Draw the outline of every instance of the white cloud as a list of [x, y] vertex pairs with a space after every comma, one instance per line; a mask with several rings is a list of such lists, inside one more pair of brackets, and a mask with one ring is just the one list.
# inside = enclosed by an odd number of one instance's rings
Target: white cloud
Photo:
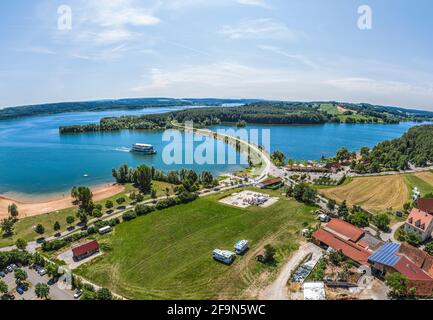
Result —
[[296, 34], [288, 28], [283, 23], [277, 22], [271, 19], [256, 19], [254, 20], [246, 20], [242, 21], [235, 25], [226, 25], [222, 27], [221, 33], [231, 39], [281, 39], [296, 40]]
[[157, 9], [165, 9], [176, 10], [191, 7], [228, 6], [235, 5], [254, 6], [264, 8], [270, 8], [270, 7], [265, 0], [158, 0], [154, 8]]
[[270, 7], [269, 6], [266, 2], [265, 0], [236, 0], [237, 3], [245, 5], [256, 6], [266, 8]]
[[51, 55], [55, 55], [56, 53], [56, 52], [50, 49], [41, 47], [28, 47], [30, 48], [21, 49], [18, 51], [25, 52], [26, 52], [38, 54]]
[[319, 67], [316, 63], [311, 60], [304, 55], [300, 54], [293, 54], [286, 52], [283, 50], [279, 48], [274, 46], [260, 45], [259, 48], [266, 51], [269, 51], [282, 56], [299, 62], [306, 66], [307, 66], [314, 69], [318, 69]]
[[206, 97], [214, 96], [223, 97], [256, 98], [307, 101], [335, 100], [342, 101], [378, 103], [383, 105], [426, 106], [425, 101], [433, 101], [433, 85], [426, 86], [408, 83], [374, 79], [350, 77], [339, 75], [334, 72], [319, 70], [300, 70], [296, 71], [278, 68], [254, 67], [239, 63], [223, 61], [210, 64], [185, 66], [174, 70], [168, 70], [157, 68], [151, 69], [144, 77], [145, 81], [130, 90], [138, 96], [162, 96], [183, 97], [187, 96]]

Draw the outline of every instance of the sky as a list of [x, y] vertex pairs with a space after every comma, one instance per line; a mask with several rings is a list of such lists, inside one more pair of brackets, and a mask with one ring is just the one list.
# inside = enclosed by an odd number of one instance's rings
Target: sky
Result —
[[[0, 107], [67, 101], [147, 97], [201, 98], [205, 97], [228, 98], [258, 98], [297, 101], [315, 101], [332, 100], [348, 102], [363, 102], [429, 110], [433, 110], [433, 42], [430, 37], [433, 32], [433, 0], [326, 0], [46, 0], [2, 0], [0, 6]], [[367, 22], [371, 8], [371, 25], [361, 29], [358, 22]]]

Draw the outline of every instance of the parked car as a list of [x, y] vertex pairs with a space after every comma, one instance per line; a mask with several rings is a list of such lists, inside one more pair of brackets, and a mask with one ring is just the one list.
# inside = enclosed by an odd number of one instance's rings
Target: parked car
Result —
[[2, 270], [3, 273], [8, 274], [9, 272], [6, 267], [4, 270]]
[[10, 273], [14, 271], [13, 270], [11, 266], [9, 266], [5, 269]]
[[18, 286], [16, 289], [17, 293], [20, 293], [18, 294], [23, 295], [25, 291], [23, 287], [22, 286]]
[[75, 294], [74, 295], [74, 299], [78, 299], [82, 296], [83, 292], [82, 290], [77, 290]]
[[53, 236], [57, 238], [61, 237], [61, 233], [57, 233]]
[[0, 277], [4, 278], [6, 275], [4, 272], [0, 271]]
[[47, 271], [44, 269], [42, 268], [37, 271], [40, 276], [43, 276], [47, 274]]
[[11, 264], [11, 268], [14, 270], [18, 268], [19, 267], [15, 264]]

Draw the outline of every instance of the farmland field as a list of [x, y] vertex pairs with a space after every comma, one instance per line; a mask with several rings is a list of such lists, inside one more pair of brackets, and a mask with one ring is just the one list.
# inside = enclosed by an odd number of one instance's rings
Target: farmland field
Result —
[[433, 192], [433, 173], [429, 172], [422, 172], [414, 174], [407, 174], [369, 177], [359, 177], [355, 178], [349, 183], [338, 187], [321, 189], [319, 192], [328, 198], [333, 199], [340, 203], [346, 200], [349, 206], [359, 205], [368, 210], [375, 212], [382, 212], [391, 208], [395, 210], [402, 209], [404, 204], [410, 200], [412, 188], [417, 187], [423, 196], [429, 193]]
[[[241, 209], [225, 205], [218, 202], [223, 196], [219, 194], [199, 199], [192, 203], [149, 214], [127, 223], [117, 226], [114, 233], [100, 239], [111, 249], [102, 256], [78, 269], [77, 273], [99, 285], [107, 287], [128, 298], [141, 299], [185, 299], [254, 298], [254, 292], [278, 269], [274, 267], [267, 267], [255, 261], [255, 254], [269, 243], [277, 247], [277, 261], [283, 260], [292, 252], [297, 249], [299, 233], [305, 222], [310, 224], [315, 222], [312, 208], [285, 198], [268, 208], [251, 207], [247, 209]], [[249, 239], [252, 248], [245, 256], [237, 258], [233, 266], [227, 266], [212, 260], [212, 251], [217, 248], [232, 250], [234, 243], [242, 239]], [[278, 196], [277, 192], [265, 191], [274, 196]]]
[[401, 209], [408, 200], [410, 196], [410, 190], [405, 180], [402, 175], [393, 175], [389, 176], [363, 177], [353, 179], [351, 183], [335, 188], [324, 189], [320, 191], [323, 195], [340, 203], [346, 200], [349, 205], [359, 205], [368, 210], [379, 212], [384, 211], [390, 208], [397, 209]]
[[433, 172], [431, 171], [428, 171], [424, 172], [416, 173], [415, 176], [423, 180], [429, 184], [433, 186]]

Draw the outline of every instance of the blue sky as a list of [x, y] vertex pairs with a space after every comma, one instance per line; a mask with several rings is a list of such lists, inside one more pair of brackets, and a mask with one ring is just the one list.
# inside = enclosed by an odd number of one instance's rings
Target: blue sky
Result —
[[[344, 0], [69, 0], [3, 0], [0, 5], [0, 106], [9, 106], [50, 102], [135, 97], [204, 97], [259, 98], [308, 101], [317, 100], [332, 100], [375, 103], [433, 110], [433, 43], [430, 38], [433, 31], [433, 2], [429, 0], [364, 0], [360, 1]], [[373, 24], [371, 30], [359, 30], [358, 25], [358, 7], [365, 4], [372, 8]], [[59, 5], [68, 5], [72, 10], [72, 30], [58, 30], [58, 9]]]

